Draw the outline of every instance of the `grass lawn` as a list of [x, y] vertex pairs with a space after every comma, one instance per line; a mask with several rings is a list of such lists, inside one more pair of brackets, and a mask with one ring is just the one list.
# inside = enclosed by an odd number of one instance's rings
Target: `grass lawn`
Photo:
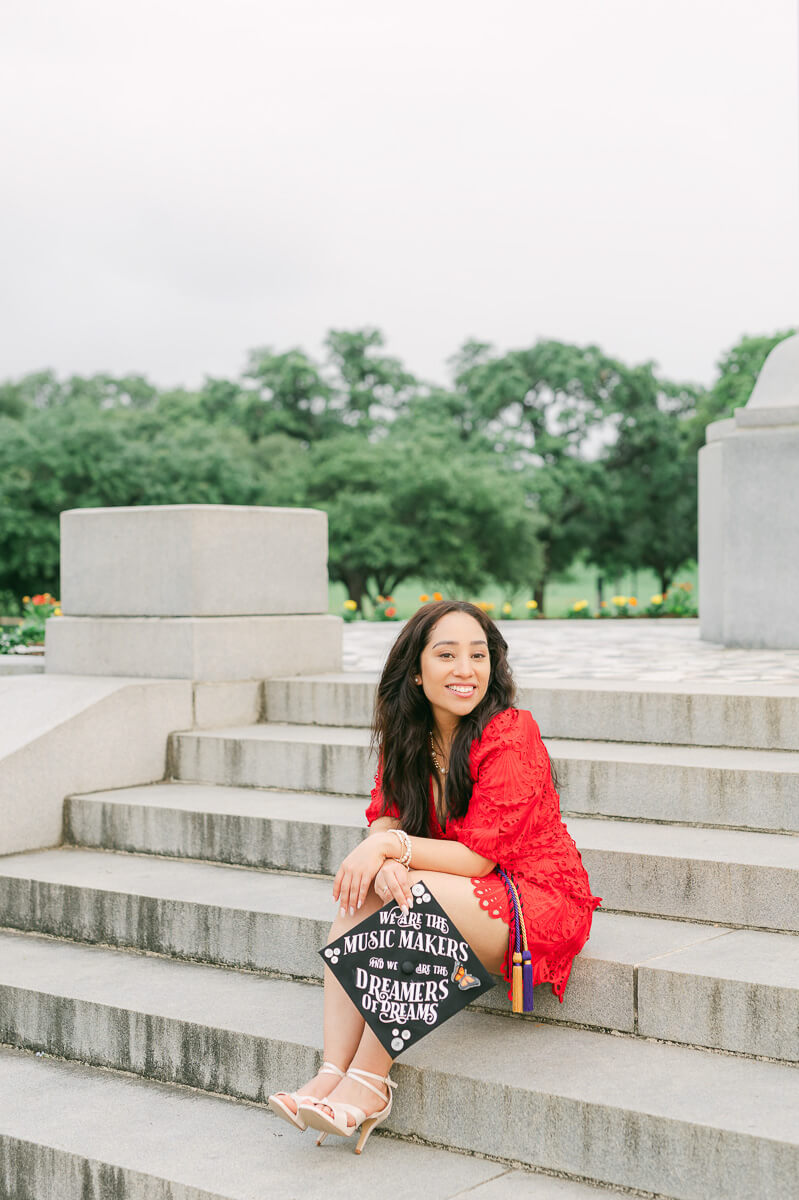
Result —
[[[545, 594], [545, 612], [548, 617], [565, 617], [572, 604], [579, 600], [587, 600], [592, 611], [597, 608], [596, 569], [576, 562], [570, 571], [548, 585]], [[636, 597], [641, 610], [648, 605], [651, 596], [659, 592], [659, 581], [651, 570], [641, 570], [604, 583], [604, 598], [608, 601], [616, 594]], [[437, 589], [448, 595], [437, 582], [409, 580], [399, 586], [393, 595], [400, 618], [407, 618], [419, 607], [419, 595], [426, 593], [431, 596]], [[514, 602], [513, 617], [527, 617], [526, 601], [533, 596], [532, 590], [514, 597], [503, 593], [497, 586], [488, 586], [477, 595], [458, 597], [471, 600], [491, 602], [495, 606], [491, 615], [497, 618], [502, 616], [502, 605], [506, 600]], [[329, 612], [340, 614], [347, 595], [344, 585], [332, 582], [329, 586]], [[696, 594], [698, 575], [696, 564], [691, 564], [677, 574], [675, 582], [691, 583]]]

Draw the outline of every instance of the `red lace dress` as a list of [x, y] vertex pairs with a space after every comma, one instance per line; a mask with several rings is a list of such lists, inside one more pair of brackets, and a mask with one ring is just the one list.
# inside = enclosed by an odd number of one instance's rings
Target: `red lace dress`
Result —
[[[593, 911], [602, 901], [591, 893], [589, 881], [578, 850], [560, 817], [559, 798], [551, 779], [549, 758], [536, 723], [529, 712], [510, 708], [494, 716], [469, 751], [473, 792], [465, 817], [447, 821], [443, 830], [436, 816], [432, 779], [430, 783], [430, 836], [457, 841], [511, 873], [519, 890], [536, 984], [548, 981], [561, 1002], [574, 958], [589, 937]], [[504, 885], [497, 874], [471, 879], [477, 898], [490, 915], [510, 924], [509, 903]], [[384, 810], [380, 767], [366, 815], [369, 824], [381, 816], [399, 817], [393, 805]], [[505, 980], [511, 981], [511, 947], [502, 969]]]

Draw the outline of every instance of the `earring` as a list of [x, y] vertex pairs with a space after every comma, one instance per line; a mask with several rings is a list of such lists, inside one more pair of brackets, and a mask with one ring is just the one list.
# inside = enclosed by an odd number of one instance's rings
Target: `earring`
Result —
[[420, 676], [416, 676], [414, 681], [417, 685], [422, 683], [421, 682], [421, 678]]

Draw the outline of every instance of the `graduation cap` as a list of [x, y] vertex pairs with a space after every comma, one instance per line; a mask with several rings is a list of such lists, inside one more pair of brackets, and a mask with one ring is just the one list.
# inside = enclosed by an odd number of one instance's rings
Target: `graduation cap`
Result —
[[422, 879], [413, 884], [414, 905], [406, 915], [394, 899], [319, 952], [386, 1050], [395, 1057], [493, 986], [495, 982]]

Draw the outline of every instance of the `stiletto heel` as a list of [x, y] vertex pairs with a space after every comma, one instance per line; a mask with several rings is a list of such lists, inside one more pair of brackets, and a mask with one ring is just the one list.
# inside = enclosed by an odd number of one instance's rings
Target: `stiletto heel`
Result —
[[366, 1121], [362, 1125], [360, 1137], [354, 1149], [354, 1153], [360, 1155], [373, 1129], [380, 1124], [381, 1116], [380, 1119], [376, 1118]]
[[[273, 1113], [302, 1131], [307, 1128], [307, 1122], [300, 1114], [300, 1106], [303, 1101], [313, 1101], [317, 1098], [295, 1092], [279, 1092], [268, 1096], [268, 1106]], [[336, 1075], [340, 1078], [344, 1078], [345, 1072], [334, 1064], [324, 1061], [317, 1074], [329, 1073]], [[286, 1096], [294, 1100], [297, 1107], [296, 1113], [292, 1113], [291, 1109], [280, 1100], [280, 1096]]]
[[[360, 1154], [373, 1130], [383, 1123], [390, 1114], [393, 1102], [393, 1089], [396, 1085], [388, 1075], [384, 1077], [355, 1068], [350, 1068], [344, 1077], [350, 1077], [363, 1087], [367, 1088], [385, 1102], [384, 1107], [375, 1114], [367, 1115], [364, 1110], [355, 1105], [342, 1102], [337, 1103], [326, 1100], [311, 1100], [301, 1105], [302, 1116], [308, 1125], [320, 1131], [322, 1135], [317, 1141], [320, 1146], [329, 1132], [345, 1137], [350, 1137], [361, 1127], [361, 1132], [355, 1148], [355, 1153]], [[388, 1091], [387, 1097], [380, 1089], [369, 1083], [370, 1078], [385, 1085]], [[347, 1122], [347, 1115], [354, 1116], [355, 1123], [350, 1126]], [[326, 1106], [333, 1114], [332, 1118], [319, 1107]]]

